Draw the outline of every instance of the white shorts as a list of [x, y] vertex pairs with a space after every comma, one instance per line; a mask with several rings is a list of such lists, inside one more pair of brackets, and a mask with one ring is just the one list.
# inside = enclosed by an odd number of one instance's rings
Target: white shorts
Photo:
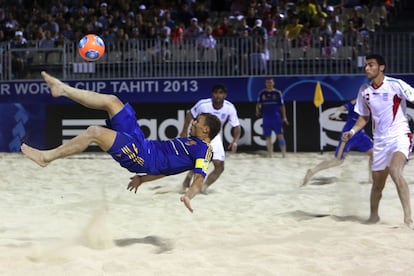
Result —
[[213, 152], [213, 155], [212, 160], [217, 160], [224, 161], [225, 159], [225, 152], [222, 139], [220, 133], [211, 141], [210, 145], [211, 144]]
[[399, 152], [403, 153], [408, 160], [409, 155], [412, 149], [412, 140], [410, 133], [406, 135], [400, 135], [396, 137], [392, 137], [381, 139], [374, 139], [373, 155], [373, 159], [372, 170], [375, 171], [380, 171], [386, 169], [390, 164], [394, 152]]

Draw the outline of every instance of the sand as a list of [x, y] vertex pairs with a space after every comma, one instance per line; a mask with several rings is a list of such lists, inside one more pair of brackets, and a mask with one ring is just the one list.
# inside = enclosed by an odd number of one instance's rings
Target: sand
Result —
[[[317, 173], [307, 187], [299, 187], [307, 169], [322, 160], [330, 157], [334, 153], [291, 153], [283, 160], [278, 154], [272, 159], [263, 157], [264, 152], [228, 154], [225, 173], [210, 189], [208, 195], [199, 195], [192, 200], [194, 214], [190, 213], [179, 200], [180, 185], [185, 175], [172, 176], [141, 186], [137, 194], [125, 190], [131, 174], [122, 168], [107, 155], [102, 153], [87, 153], [56, 161], [43, 169], [20, 154], [0, 153], [0, 275], [247, 275], [413, 275], [414, 245], [414, 232], [404, 226], [402, 210], [394, 184], [388, 179], [380, 206], [381, 223], [366, 226], [363, 222], [369, 215], [369, 194], [371, 185], [367, 183], [367, 157], [352, 153], [342, 166]], [[405, 174], [413, 196], [414, 161], [406, 165]]]

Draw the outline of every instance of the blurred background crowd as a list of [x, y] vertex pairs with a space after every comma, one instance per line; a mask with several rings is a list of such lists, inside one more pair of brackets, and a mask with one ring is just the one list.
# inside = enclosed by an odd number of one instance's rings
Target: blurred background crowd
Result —
[[[276, 41], [283, 41], [290, 49], [299, 48], [303, 50], [309, 48], [319, 48], [325, 56], [335, 55], [337, 49], [346, 46], [351, 46], [361, 52], [369, 52], [369, 34], [373, 32], [381, 32], [388, 29], [396, 19], [403, 6], [402, 0], [238, 0], [231, 1], [227, 0], [214, 1], [210, 0], [160, 0], [156, 1], [110, 0], [99, 1], [87, 0], [26, 0], [0, 1], [0, 42], [9, 42], [11, 48], [22, 48], [26, 47], [45, 48], [63, 47], [65, 41], [78, 42], [85, 34], [94, 33], [99, 35], [104, 39], [106, 47], [110, 50], [120, 47], [127, 43], [144, 39], [156, 41], [158, 46], [154, 48], [153, 56], [163, 60], [171, 59], [170, 47], [182, 45], [191, 40], [200, 52], [215, 48], [226, 38], [247, 39], [248, 44], [238, 43], [239, 52], [243, 52], [243, 47], [248, 47], [250, 52], [263, 54], [262, 58], [266, 59], [269, 40]], [[14, 61], [14, 67], [19, 67], [18, 62]]]
[[205, 36], [204, 44], [214, 44], [213, 40], [222, 37], [237, 36], [244, 32], [250, 35], [258, 33], [265, 37], [278, 37], [291, 41], [293, 47], [309, 44], [311, 39], [319, 39], [326, 33], [338, 41], [342, 35], [356, 36], [373, 31], [378, 31], [387, 27], [396, 15], [397, 0], [272, 0], [256, 0], [214, 1], [210, 0], [170, 1], [163, 0], [155, 1], [107, 0], [103, 2], [88, 0], [41, 0], [35, 1], [21, 0], [19, 1], [0, 1], [0, 41], [16, 40], [23, 44], [29, 41], [39, 47], [58, 47], [64, 40], [77, 41], [86, 33], [95, 33], [101, 35], [109, 47], [119, 41], [141, 38], [162, 38], [167, 43], [180, 43], [185, 39]]

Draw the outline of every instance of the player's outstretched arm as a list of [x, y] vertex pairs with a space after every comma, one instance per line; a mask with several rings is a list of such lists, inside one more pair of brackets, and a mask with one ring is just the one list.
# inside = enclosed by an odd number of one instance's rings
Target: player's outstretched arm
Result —
[[190, 203], [191, 199], [200, 192], [204, 181], [204, 177], [200, 174], [198, 173], [194, 173], [193, 181], [192, 184], [185, 194], [182, 196], [181, 196], [180, 200], [184, 203], [185, 207], [191, 212], [193, 212], [193, 210]]

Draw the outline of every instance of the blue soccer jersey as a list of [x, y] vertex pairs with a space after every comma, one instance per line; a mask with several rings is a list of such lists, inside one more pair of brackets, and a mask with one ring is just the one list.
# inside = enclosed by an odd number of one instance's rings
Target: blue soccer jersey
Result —
[[205, 178], [212, 155], [212, 151], [209, 144], [196, 137], [186, 137], [163, 141], [149, 140], [145, 138], [137, 122], [134, 111], [130, 105], [127, 103], [123, 109], [107, 122], [108, 126], [117, 132], [115, 140], [112, 146], [107, 152], [123, 167], [134, 173], [143, 173], [153, 175], [168, 175], [177, 174], [188, 170], [192, 170], [196, 173], [201, 173]]
[[263, 122], [263, 135], [266, 137], [271, 136], [271, 132], [273, 131], [277, 134], [282, 134], [283, 132], [282, 128], [283, 124], [281, 116], [281, 108], [284, 104], [282, 92], [275, 89], [271, 91], [264, 90], [260, 90], [257, 102], [261, 105], [261, 110]]

